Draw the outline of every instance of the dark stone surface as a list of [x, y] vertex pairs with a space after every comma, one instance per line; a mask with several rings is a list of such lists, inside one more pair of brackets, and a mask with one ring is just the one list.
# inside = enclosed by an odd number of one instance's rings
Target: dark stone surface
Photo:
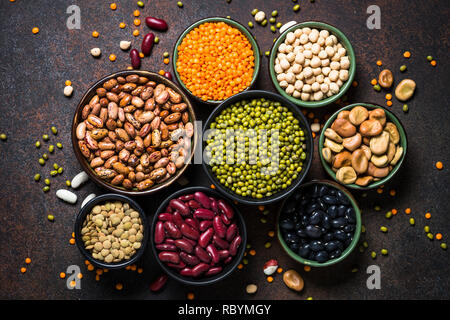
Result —
[[[149, 248], [139, 265], [145, 269], [143, 274], [123, 270], [106, 273], [97, 283], [93, 272], [88, 272], [76, 247], [69, 244], [74, 221], [82, 199], [91, 192], [98, 194], [105, 192], [90, 182], [76, 192], [80, 200], [73, 207], [56, 199], [55, 191], [80, 170], [70, 143], [70, 127], [76, 104], [86, 90], [100, 77], [128, 66], [128, 53], [120, 52], [119, 40], [132, 40], [133, 46], [138, 46], [142, 37], [131, 37], [135, 1], [118, 1], [118, 10], [109, 10], [109, 1], [72, 1], [81, 7], [81, 30], [67, 30], [66, 25], [68, 1], [17, 1], [13, 3], [5, 0], [0, 3], [0, 99], [1, 103], [0, 130], [8, 135], [7, 142], [0, 141], [0, 179], [3, 183], [0, 193], [0, 299], [184, 299], [187, 292], [194, 292], [197, 299], [248, 299], [304, 299], [309, 296], [319, 299], [450, 299], [449, 253], [440, 249], [438, 241], [428, 241], [422, 229], [426, 223], [433, 232], [442, 232], [446, 241], [450, 227], [449, 210], [449, 113], [448, 76], [450, 71], [447, 63], [449, 47], [449, 1], [361, 0], [302, 2], [302, 10], [297, 14], [292, 11], [292, 1], [214, 1], [186, 1], [183, 9], [179, 9], [174, 1], [147, 1], [141, 17], [149, 15], [161, 17], [169, 22], [169, 31], [159, 35], [161, 41], [154, 49], [151, 57], [143, 60], [142, 69], [157, 71], [165, 66], [162, 62], [162, 52], [171, 51], [176, 38], [188, 25], [201, 18], [217, 15], [228, 15], [244, 24], [253, 19], [249, 12], [256, 7], [268, 13], [277, 8], [279, 14], [278, 22], [318, 20], [335, 25], [345, 33], [353, 44], [357, 59], [357, 88], [352, 88], [348, 94], [349, 102], [365, 101], [385, 105], [384, 93], [376, 93], [368, 83], [382, 69], [374, 63], [380, 58], [384, 67], [392, 69], [396, 80], [409, 77], [416, 81], [418, 88], [413, 99], [409, 102], [410, 112], [405, 115], [401, 110], [402, 103], [395, 100], [390, 110], [399, 116], [408, 134], [409, 148], [407, 157], [402, 169], [381, 195], [372, 190], [364, 199], [359, 192], [353, 192], [360, 202], [367, 233], [362, 237], [369, 242], [369, 250], [362, 254], [356, 252], [343, 262], [335, 266], [306, 272], [283, 252], [276, 239], [271, 239], [273, 247], [264, 249], [268, 231], [274, 229], [277, 205], [272, 205], [267, 224], [262, 224], [256, 208], [242, 207], [248, 226], [249, 241], [257, 252], [244, 269], [233, 273], [228, 279], [212, 286], [199, 288], [184, 286], [170, 279], [162, 293], [154, 294], [147, 287], [160, 272]], [[279, 274], [271, 284], [266, 282], [262, 267], [265, 261], [276, 257], [283, 269], [296, 268], [305, 279], [305, 288], [300, 295], [286, 288]], [[68, 290], [58, 274], [72, 264], [80, 265], [84, 276], [80, 290]], [[39, 172], [46, 178], [54, 161], [65, 168], [64, 174], [52, 180], [51, 192], [44, 194], [41, 190], [43, 182], [35, 183], [32, 176]], [[366, 267], [376, 263], [381, 269], [381, 290], [367, 290], [366, 285]], [[376, 2], [381, 8], [381, 30], [366, 29], [367, 7]], [[256, 37], [263, 52], [270, 49], [274, 35], [267, 27], [256, 26], [251, 31]], [[152, 212], [164, 197], [180, 187], [176, 185], [160, 194], [138, 200], [152, 219]], [[200, 165], [194, 165], [186, 175], [192, 185], [209, 185]], [[56, 151], [43, 169], [37, 161], [50, 145], [59, 141], [63, 143], [65, 149]], [[267, 58], [263, 57], [262, 71], [255, 88], [273, 90], [267, 71]], [[308, 179], [326, 178], [316, 152]], [[64, 82], [71, 79], [75, 90], [73, 96], [67, 99], [63, 94]], [[372, 260], [368, 254], [372, 249], [379, 253], [382, 248], [389, 249], [389, 256]], [[212, 108], [196, 104], [198, 118], [205, 120]], [[259, 287], [257, 294], [250, 297], [244, 292], [247, 283], [256, 283]], [[52, 139], [37, 150], [33, 144], [46, 132]], [[417, 225], [411, 228], [403, 211], [411, 207]], [[93, 47], [101, 47], [102, 59], [93, 59], [88, 52]], [[384, 212], [395, 207], [400, 213], [389, 221], [384, 218]], [[315, 112], [320, 116], [338, 110], [335, 104]], [[19, 272], [27, 256], [33, 260], [25, 274]], [[435, 69], [424, 59], [428, 55], [435, 56], [438, 64]], [[444, 162], [444, 170], [439, 171], [434, 168], [435, 161]], [[125, 285], [120, 293], [113, 288], [118, 281]], [[60, 130], [56, 137], [49, 132], [53, 124]], [[411, 59], [404, 59], [402, 53], [406, 50], [413, 52]], [[409, 67], [403, 75], [397, 70], [403, 63]], [[117, 54], [117, 61], [113, 63], [108, 60], [109, 53]], [[389, 228], [387, 235], [378, 231], [381, 224]], [[54, 224], [46, 220], [47, 214], [56, 215]], [[36, 25], [40, 28], [39, 34], [33, 35], [30, 30]], [[92, 30], [97, 30], [101, 36], [95, 40], [91, 35]], [[427, 222], [423, 215], [431, 211], [432, 219]], [[128, 23], [126, 29], [118, 29], [121, 21]], [[397, 191], [395, 198], [388, 195], [390, 188]], [[148, 28], [142, 24], [139, 28], [142, 36]], [[376, 213], [373, 205], [380, 205], [382, 210]], [[358, 272], [351, 273], [353, 266], [358, 266]]]

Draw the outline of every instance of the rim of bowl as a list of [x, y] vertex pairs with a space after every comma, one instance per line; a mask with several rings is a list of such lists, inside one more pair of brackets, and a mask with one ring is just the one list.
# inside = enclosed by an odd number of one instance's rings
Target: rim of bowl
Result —
[[198, 26], [204, 23], [209, 22], [224, 22], [240, 30], [246, 37], [250, 43], [252, 47], [254, 54], [254, 70], [251, 82], [249, 86], [239, 93], [241, 93], [250, 90], [254, 85], [257, 79], [259, 73], [261, 61], [261, 51], [259, 47], [258, 43], [255, 38], [249, 30], [243, 25], [237, 21], [232, 19], [221, 17], [209, 17], [197, 21], [192, 24], [185, 29], [180, 35], [175, 43], [173, 50], [172, 61], [172, 65], [175, 78], [181, 87], [192, 97], [197, 101], [203, 103], [210, 105], [217, 105], [221, 103], [226, 100], [207, 100], [205, 101], [191, 93], [191, 92], [185, 85], [181, 79], [176, 67], [176, 63], [178, 59], [178, 47], [187, 34], [192, 30]]
[[282, 236], [279, 226], [279, 222], [281, 214], [286, 202], [290, 198], [286, 198], [282, 204], [278, 213], [276, 222], [277, 234], [278, 239], [285, 252], [293, 259], [303, 264], [315, 267], [326, 267], [340, 262], [346, 258], [354, 249], [356, 247], [360, 237], [361, 231], [362, 220], [361, 216], [361, 212], [358, 205], [356, 200], [350, 192], [341, 185], [333, 181], [327, 180], [313, 180], [299, 186], [297, 190], [316, 184], [322, 184], [333, 187], [344, 193], [350, 201], [355, 211], [356, 221], [356, 228], [354, 232], [354, 236], [352, 241], [349, 246], [345, 249], [339, 257], [334, 259], [329, 260], [323, 263], [321, 263], [303, 258], [296, 253], [291, 250], [285, 242]]
[[[211, 123], [222, 110], [228, 107], [233, 103], [247, 99], [248, 100], [255, 97], [264, 98], [280, 102], [290, 110], [300, 122], [301, 127], [305, 133], [306, 138], [304, 142], [307, 146], [307, 157], [303, 162], [303, 170], [294, 182], [287, 188], [276, 193], [272, 196], [260, 199], [256, 199], [240, 196], [223, 186], [211, 172], [210, 167], [205, 161], [202, 161], [203, 168], [211, 182], [214, 184], [219, 191], [233, 200], [250, 205], [264, 205], [273, 203], [287, 196], [295, 190], [301, 183], [309, 172], [312, 162], [314, 150], [314, 146], [311, 129], [306, 119], [297, 107], [283, 97], [273, 92], [261, 90], [250, 90], [246, 92], [242, 92], [231, 97], [226, 100], [213, 110], [205, 123], [202, 136], [205, 136], [205, 131], [208, 130]], [[206, 144], [206, 141], [203, 141], [203, 151]]]
[[[270, 77], [274, 86], [279, 93], [290, 101], [299, 106], [307, 108], [319, 108], [330, 104], [343, 96], [348, 90], [350, 88], [355, 76], [356, 70], [356, 56], [350, 41], [342, 31], [333, 25], [318, 21], [308, 21], [306, 22], [302, 22], [292, 26], [286, 30], [280, 35], [272, 46], [268, 65]], [[302, 27], [308, 27], [319, 28], [322, 30], [327, 30], [338, 38], [339, 42], [344, 46], [350, 59], [349, 78], [343, 85], [338, 93], [330, 97], [328, 97], [319, 101], [305, 101], [293, 97], [287, 94], [279, 85], [274, 68], [275, 57], [279, 46], [285, 39], [288, 33]]]
[[[175, 192], [165, 199], [160, 205], [156, 211], [152, 220], [150, 241], [153, 254], [160, 267], [171, 277], [184, 284], [200, 286], [213, 284], [227, 277], [235, 270], [242, 259], [244, 254], [247, 242], [247, 233], [245, 221], [242, 215], [234, 203], [225, 198], [218, 192], [210, 188], [199, 186], [195, 186], [182, 189]], [[181, 276], [173, 269], [167, 266], [159, 259], [158, 254], [154, 240], [154, 232], [156, 224], [157, 223], [159, 214], [164, 211], [170, 200], [171, 200], [185, 194], [197, 192], [200, 191], [226, 201], [233, 209], [237, 218], [237, 222], [239, 226], [239, 230], [242, 241], [237, 254], [229, 264], [218, 274], [211, 277], [197, 279]]]
[[[76, 245], [84, 257], [93, 264], [101, 268], [116, 269], [120, 269], [132, 264], [141, 258], [146, 248], [150, 231], [146, 215], [143, 209], [133, 200], [125, 195], [109, 193], [97, 196], [84, 205], [80, 210], [75, 220], [74, 229]], [[142, 223], [144, 227], [144, 233], [141, 246], [133, 256], [128, 260], [117, 263], [106, 263], [93, 258], [91, 254], [84, 246], [81, 235], [82, 225], [90, 211], [95, 205], [108, 201], [116, 201], [116, 200], [129, 203], [135, 210], [139, 212]]]
[[[89, 87], [80, 100], [76, 108], [72, 123], [72, 130], [71, 134], [72, 146], [76, 157], [83, 169], [95, 183], [111, 191], [126, 195], [136, 196], [149, 195], [167, 187], [177, 180], [184, 172], [192, 161], [198, 138], [197, 131], [196, 115], [192, 104], [185, 92], [174, 82], [154, 72], [143, 70], [122, 70], [107, 75], [96, 81], [94, 84]], [[76, 136], [76, 128], [80, 121], [82, 109], [95, 94], [95, 90], [108, 80], [120, 76], [126, 76], [132, 74], [136, 74], [147, 77], [151, 80], [156, 80], [159, 82], [169, 86], [182, 96], [183, 99], [188, 106], [188, 108], [190, 119], [194, 127], [194, 134], [192, 138], [192, 142], [191, 153], [189, 157], [189, 161], [169, 179], [161, 183], [158, 183], [149, 189], [141, 191], [129, 190], [112, 185], [99, 178], [81, 153], [78, 147], [78, 139]]]
[[333, 114], [327, 121], [322, 129], [319, 139], [319, 143], [318, 148], [319, 155], [322, 165], [327, 173], [332, 178], [338, 183], [342, 185], [336, 178], [336, 174], [332, 171], [330, 166], [324, 159], [322, 153], [323, 145], [325, 137], [324, 133], [327, 128], [331, 126], [332, 122], [337, 118], [337, 116], [341, 111], [350, 109], [357, 106], [361, 106], [365, 107], [369, 109], [373, 109], [380, 108], [384, 110], [388, 119], [396, 125], [400, 135], [400, 144], [403, 148], [403, 153], [401, 158], [388, 175], [379, 181], [373, 182], [367, 186], [359, 186], [353, 183], [354, 184], [343, 185], [346, 187], [359, 190], [367, 190], [375, 188], [384, 184], [388, 182], [397, 172], [400, 168], [406, 156], [407, 150], [407, 145], [408, 145], [406, 132], [403, 125], [397, 116], [385, 108], [376, 104], [370, 103], [354, 103], [340, 109]]

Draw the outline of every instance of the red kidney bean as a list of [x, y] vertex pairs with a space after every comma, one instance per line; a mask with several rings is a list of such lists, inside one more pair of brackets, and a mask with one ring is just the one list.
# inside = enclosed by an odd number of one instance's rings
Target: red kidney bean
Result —
[[168, 207], [170, 206], [166, 207], [166, 212], [169, 213], [173, 213], [174, 210], [170, 207]]
[[184, 261], [179, 261], [181, 262], [177, 264], [170, 263], [166, 263], [167, 266], [173, 268], [180, 270], [186, 267], [186, 263], [182, 262]]
[[167, 282], [168, 276], [165, 274], [163, 274], [155, 279], [150, 285], [150, 290], [154, 292], [156, 292], [162, 289], [162, 288], [165, 284]]
[[213, 236], [213, 241], [216, 246], [217, 247], [223, 249], [228, 249], [229, 247], [229, 243], [223, 239], [222, 239], [216, 235]]
[[180, 252], [180, 259], [188, 265], [192, 265], [191, 266], [199, 264], [200, 262], [199, 258], [195, 256], [189, 254], [185, 252]]
[[173, 238], [177, 239], [182, 237], [182, 233], [173, 222], [169, 221], [165, 221], [167, 222], [164, 222], [164, 228], [169, 236], [172, 238]]
[[229, 257], [225, 259], [223, 263], [226, 264], [227, 264], [231, 262], [233, 258], [234, 257], [230, 256]]
[[139, 53], [137, 49], [132, 49], [130, 52], [130, 54], [131, 64], [134, 69], [139, 69], [141, 65], [141, 59], [139, 55]]
[[242, 241], [242, 239], [239, 235], [235, 237], [230, 244], [229, 251], [231, 256], [235, 256], [237, 253], [237, 251]]
[[218, 207], [221, 212], [225, 214], [228, 219], [232, 219], [234, 215], [234, 211], [230, 205], [223, 200], [218, 200]]
[[210, 266], [208, 264], [204, 263], [200, 263], [193, 268], [192, 269], [192, 276], [194, 277], [198, 277], [202, 275], [203, 273], [207, 272], [210, 268]]
[[205, 276], [212, 276], [218, 274], [222, 271], [222, 267], [218, 266], [219, 267], [211, 267], [205, 274]]
[[188, 206], [183, 202], [180, 200], [176, 199], [172, 199], [171, 201], [170, 199], [169, 206], [173, 209], [179, 211], [181, 215], [185, 216], [190, 214], [190, 210]]
[[202, 192], [199, 191], [194, 193], [194, 199], [200, 203], [204, 208], [209, 209], [210, 209], [210, 201], [208, 197]]
[[215, 216], [213, 220], [213, 227], [215, 232], [220, 238], [224, 238], [227, 230], [220, 217], [221, 216]]
[[221, 214], [220, 217], [222, 221], [225, 225], [230, 225], [231, 221], [231, 220], [228, 219], [225, 214]]
[[213, 263], [218, 263], [220, 261], [220, 257], [218, 251], [214, 245], [212, 244], [211, 244], [207, 246], [206, 251], [211, 255]]
[[211, 260], [211, 256], [207, 253], [208, 252], [201, 247], [200, 246], [196, 246], [194, 250], [196, 256], [202, 261], [206, 263], [209, 263]]
[[194, 246], [198, 245], [197, 244], [197, 241], [184, 237], [182, 238], [190, 243]]
[[199, 209], [196, 209], [193, 215], [196, 218], [201, 219], [205, 219], [210, 220], [214, 219], [215, 215], [213, 211], [207, 209], [201, 208], [197, 208]]
[[186, 223], [193, 228], [197, 230], [199, 229], [198, 220], [190, 218], [186, 218], [185, 220], [185, 224]]
[[156, 225], [155, 230], [154, 240], [156, 244], [159, 244], [163, 242], [165, 237], [164, 227], [163, 222], [159, 221], [158, 221]]
[[218, 213], [218, 205], [217, 201], [213, 198], [210, 198], [211, 202], [211, 210], [216, 213]]
[[192, 253], [193, 251], [193, 246], [190, 242], [185, 240], [186, 239], [178, 239], [176, 240], [175, 241], [175, 246], [184, 251], [188, 253]]
[[168, 79], [171, 80], [172, 80], [172, 74], [169, 72], [165, 72], [164, 76]]
[[199, 204], [197, 201], [193, 200], [189, 200], [188, 202], [188, 206], [192, 209], [196, 209], [201, 208], [200, 202]]
[[236, 224], [234, 223], [228, 227], [226, 234], [226, 240], [229, 242], [231, 242], [234, 238], [237, 233], [238, 229]]
[[172, 216], [172, 214], [168, 213], [162, 213], [158, 215], [158, 219], [162, 221], [173, 221]]
[[194, 199], [194, 195], [192, 194], [188, 194], [190, 195], [183, 195], [177, 198], [180, 200], [184, 202], [187, 202]]
[[219, 256], [220, 256], [220, 260], [222, 260], [227, 258], [231, 255], [230, 254], [228, 250], [218, 250]]
[[141, 50], [143, 54], [147, 56], [151, 53], [154, 42], [155, 36], [151, 31], [150, 33], [147, 33], [144, 37], [141, 46]]
[[212, 226], [212, 221], [210, 220], [203, 220], [205, 221], [201, 221], [199, 225], [199, 228], [201, 232], [205, 231], [207, 229]]
[[169, 251], [163, 251], [158, 254], [159, 259], [163, 262], [168, 262], [172, 263], [177, 264], [180, 262], [180, 257], [178, 253]]
[[166, 31], [168, 28], [168, 26], [166, 22], [162, 19], [157, 18], [148, 16], [150, 17], [148, 17], [145, 18], [145, 22], [148, 27], [155, 30], [162, 31]]
[[172, 220], [176, 225], [179, 229], [181, 226], [184, 222], [184, 221], [180, 213], [176, 211], [177, 212], [174, 212], [172, 216]]
[[175, 240], [170, 238], [166, 238], [164, 242], [164, 243], [169, 244], [175, 245], [173, 244], [175, 244]]
[[199, 245], [204, 248], [208, 245], [214, 234], [214, 230], [213, 228], [209, 228], [200, 235], [198, 242]]
[[199, 232], [187, 224], [185, 223], [184, 222], [181, 226], [181, 233], [185, 236], [190, 239], [197, 240], [199, 237]]
[[176, 246], [172, 244], [162, 243], [163, 244], [158, 244], [154, 247], [157, 247], [155, 248], [161, 251], [176, 251], [177, 247]]
[[181, 270], [180, 271], [180, 275], [188, 277], [193, 277], [193, 272], [191, 268], [185, 268]]

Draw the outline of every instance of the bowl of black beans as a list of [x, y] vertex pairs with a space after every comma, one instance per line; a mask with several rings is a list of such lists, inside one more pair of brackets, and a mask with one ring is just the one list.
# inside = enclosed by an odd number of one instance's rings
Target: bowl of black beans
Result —
[[332, 265], [346, 258], [357, 245], [361, 231], [361, 213], [355, 200], [349, 192], [337, 183], [325, 180], [313, 181], [301, 185], [282, 204], [277, 221], [278, 238], [282, 246], [289, 256], [301, 263], [312, 266], [320, 267]]

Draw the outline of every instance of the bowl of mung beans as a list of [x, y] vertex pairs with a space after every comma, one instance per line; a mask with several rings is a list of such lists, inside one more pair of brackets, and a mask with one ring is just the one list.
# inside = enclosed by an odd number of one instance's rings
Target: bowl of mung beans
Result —
[[269, 73], [274, 86], [281, 95], [295, 104], [307, 108], [313, 108], [325, 106], [342, 97], [351, 86], [356, 72], [356, 58], [351, 43], [342, 31], [335, 27], [322, 22], [310, 21], [294, 25], [283, 32], [274, 43], [271, 50], [269, 62]]
[[203, 167], [207, 175], [217, 189], [238, 202], [253, 205], [261, 205], [275, 202], [287, 196], [300, 184], [306, 175], [311, 165], [313, 150], [312, 134], [305, 118], [298, 108], [282, 96], [270, 92], [258, 90], [252, 90], [235, 95], [228, 99], [216, 108], [207, 120], [203, 130]]
[[133, 200], [126, 196], [118, 194], [104, 194], [94, 198], [81, 208], [76, 218], [74, 229], [76, 244], [83, 256], [95, 266], [101, 268], [116, 269], [120, 269], [135, 263], [143, 254], [147, 245], [150, 231], [145, 213], [141, 207]]
[[260, 67], [260, 50], [254, 37], [243, 25], [231, 19], [219, 17], [211, 17], [196, 22], [183, 31], [174, 46], [172, 63], [175, 77], [179, 84], [196, 100], [211, 105], [216, 105], [235, 94], [249, 89], [255, 83]]

